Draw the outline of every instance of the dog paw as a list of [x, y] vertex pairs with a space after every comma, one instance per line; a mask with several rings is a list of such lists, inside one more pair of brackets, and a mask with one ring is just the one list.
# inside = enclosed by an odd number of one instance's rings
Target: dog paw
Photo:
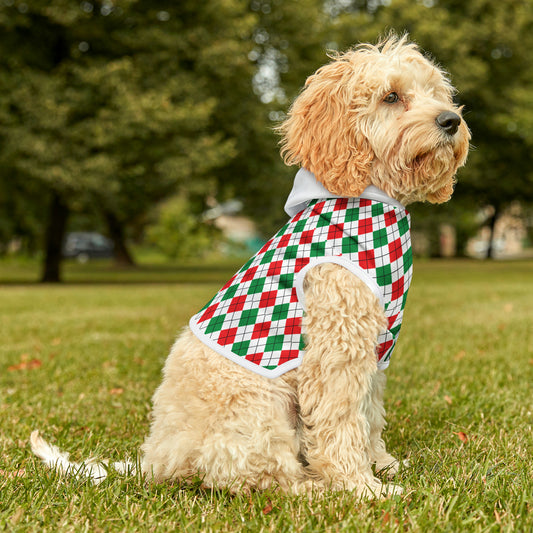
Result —
[[376, 499], [374, 498], [382, 499], [393, 496], [401, 495], [403, 492], [403, 488], [399, 485], [394, 484], [390, 483], [382, 483], [378, 481], [371, 484], [366, 484], [358, 493], [362, 498], [367, 499]]
[[395, 496], [403, 494], [404, 490], [402, 486], [396, 484], [388, 483], [390, 484], [385, 484], [386, 492], [386, 496]]
[[407, 459], [399, 461], [392, 456], [388, 455], [385, 457], [380, 458], [380, 460], [375, 462], [376, 468], [375, 467], [376, 473], [389, 479], [393, 478], [400, 470], [401, 468], [405, 468], [409, 466], [409, 462]]

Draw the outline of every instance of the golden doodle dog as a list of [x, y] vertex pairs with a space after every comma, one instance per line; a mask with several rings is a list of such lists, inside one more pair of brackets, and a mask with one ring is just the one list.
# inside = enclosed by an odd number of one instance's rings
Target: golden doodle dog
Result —
[[[175, 343], [165, 364], [163, 381], [154, 396], [151, 430], [142, 447], [142, 471], [155, 481], [187, 479], [199, 474], [207, 487], [226, 487], [234, 491], [277, 487], [292, 493], [326, 490], [350, 490], [363, 497], [400, 493], [401, 488], [376, 478], [373, 468], [395, 474], [400, 464], [386, 449], [382, 434], [385, 424], [383, 401], [385, 373], [399, 330], [412, 270], [407, 204], [417, 201], [444, 202], [452, 196], [455, 174], [467, 157], [470, 133], [451, 97], [455, 93], [446, 75], [405, 38], [390, 37], [376, 46], [364, 44], [336, 57], [309, 78], [280, 128], [285, 163], [301, 167], [286, 205], [291, 220], [247, 263], [193, 319]], [[63, 472], [76, 466], [34, 432], [31, 439], [34, 452]]]

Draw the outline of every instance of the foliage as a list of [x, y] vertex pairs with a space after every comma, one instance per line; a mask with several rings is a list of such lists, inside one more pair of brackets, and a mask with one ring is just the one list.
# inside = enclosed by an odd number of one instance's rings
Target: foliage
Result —
[[[0, 193], [4, 182], [18, 180], [41, 192], [40, 215], [49, 196], [71, 210], [91, 212], [93, 204], [116, 224], [143, 227], [147, 212], [160, 200], [181, 191], [187, 193], [197, 207], [208, 194], [223, 198], [237, 195], [251, 200], [246, 204], [267, 226], [281, 214], [276, 187], [290, 188], [289, 172], [283, 168], [277, 153], [269, 106], [260, 101], [267, 89], [258, 82], [258, 70], [282, 73], [287, 92], [294, 93], [309, 65], [305, 58], [317, 49], [317, 0], [307, 0], [300, 5], [267, 1], [213, 0], [206, 2], [85, 1], [77, 4], [57, 0], [27, 3], [9, 2], [0, 3], [0, 130], [0, 169]], [[10, 233], [33, 230], [29, 222], [16, 227], [4, 221], [0, 228], [6, 240]], [[25, 205], [34, 206], [23, 194]], [[274, 202], [279, 210], [272, 216]], [[8, 211], [16, 209], [9, 202]]]
[[309, 75], [326, 59], [322, 44], [326, 20], [322, 7], [322, 0], [281, 1], [277, 0], [251, 0], [248, 4], [250, 12], [255, 18], [247, 65], [249, 69], [251, 84], [241, 77], [219, 76], [213, 81], [219, 93], [224, 94], [223, 105], [218, 106], [213, 117], [216, 127], [224, 130], [227, 136], [236, 139], [236, 148], [238, 155], [216, 171], [217, 187], [216, 197], [221, 201], [235, 197], [243, 200], [245, 214], [250, 215], [267, 238], [281, 226], [286, 217], [283, 211], [284, 199], [290, 190], [296, 169], [286, 167], [280, 158], [277, 146], [279, 140], [273, 130]]
[[[205, 10], [202, 28], [187, 25], [187, 14], [192, 8], [186, 2], [168, 12], [153, 3], [129, 2], [118, 8], [109, 3], [69, 4], [59, 1], [33, 3], [22, 12], [19, 5], [2, 6], [0, 13], [2, 61], [2, 132], [4, 139], [1, 157], [15, 168], [20, 178], [39, 182], [58, 192], [74, 206], [94, 201], [127, 223], [144, 214], [154, 202], [174, 191], [177, 185], [193, 183], [202, 191], [210, 184], [205, 179], [209, 171], [233, 156], [233, 141], [209, 130], [209, 121], [217, 102], [210, 92], [207, 76], [186, 68], [190, 46], [202, 34], [203, 54], [213, 53], [226, 41], [236, 48], [250, 25], [245, 16], [243, 22], [228, 26], [221, 21], [234, 15], [236, 2], [219, 2], [217, 15]], [[229, 58], [225, 61], [228, 69], [238, 66]], [[31, 38], [22, 47], [18, 45], [25, 35]], [[2, 179], [13, 179], [13, 175], [2, 175]]]
[[216, 237], [217, 233], [215, 228], [202, 222], [201, 217], [193, 213], [190, 208], [190, 203], [185, 196], [176, 196], [167, 200], [159, 207], [156, 221], [147, 227], [147, 238], [149, 242], [171, 259], [190, 257], [200, 257], [210, 250], [215, 248]]
[[490, 203], [499, 209], [518, 197], [524, 202], [533, 203], [533, 174], [528, 163], [533, 140], [533, 116], [530, 93], [533, 86], [533, 0], [473, 0], [466, 2], [455, 0], [225, 0], [191, 1], [90, 0], [81, 2], [59, 0], [26, 2], [15, 0], [0, 3], [0, 240], [6, 242], [11, 236], [28, 236], [27, 246], [36, 246], [49, 215], [46, 208], [58, 195], [70, 212], [103, 213], [102, 221], [111, 219], [140, 235], [152, 208], [165, 198], [180, 193], [186, 194], [195, 213], [201, 212], [208, 194], [221, 201], [238, 196], [266, 236], [283, 221], [282, 201], [289, 190], [295, 169], [286, 169], [279, 158], [273, 129], [308, 75], [326, 60], [325, 48], [344, 49], [359, 41], [375, 41], [392, 29], [399, 33], [405, 31], [449, 70], [473, 134], [473, 147], [467, 167], [461, 173], [456, 199], [471, 210]]
[[[388, 414], [387, 443], [393, 455], [410, 458], [410, 466], [394, 480], [408, 489], [400, 498], [362, 503], [347, 492], [328, 494], [323, 498], [289, 497], [271, 491], [232, 496], [223, 491], [207, 491], [180, 484], [149, 485], [135, 477], [123, 478], [113, 474], [98, 487], [79, 480], [59, 480], [30, 455], [27, 438], [38, 427], [51, 442], [72, 453], [73, 461], [95, 454], [117, 460], [134, 456], [149, 428], [150, 397], [160, 381], [161, 366], [178, 329], [197, 311], [238, 267], [197, 264], [186, 270], [143, 272], [144, 283], [124, 284], [140, 273], [125, 272], [122, 277], [110, 268], [102, 285], [73, 284], [58, 288], [23, 285], [2, 288], [2, 302], [11, 312], [3, 316], [0, 385], [0, 528], [12, 531], [170, 531], [420, 531], [443, 532], [530, 531], [533, 526], [530, 385], [533, 378], [528, 345], [533, 317], [532, 262], [416, 262], [401, 338], [387, 374], [389, 380], [385, 398]], [[162, 274], [172, 283], [160, 284]], [[95, 278], [86, 270], [85, 281]]]

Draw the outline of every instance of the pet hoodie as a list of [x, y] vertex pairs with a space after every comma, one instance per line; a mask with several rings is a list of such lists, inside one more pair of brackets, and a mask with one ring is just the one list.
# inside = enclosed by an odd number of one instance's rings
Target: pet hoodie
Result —
[[406, 298], [412, 275], [412, 257], [410, 237], [410, 216], [402, 205], [374, 186], [370, 186], [357, 198], [339, 197], [327, 191], [309, 171], [300, 168], [295, 178], [294, 185], [284, 209], [291, 218], [220, 290], [190, 321], [190, 328], [201, 341], [220, 354], [248, 369], [266, 377], [274, 378], [300, 365], [305, 353], [305, 333], [302, 329], [302, 321], [305, 311], [303, 281], [307, 270], [321, 263], [334, 263], [342, 266], [360, 278], [374, 293], [383, 307], [388, 321], [388, 329], [379, 335], [376, 353], [378, 367], [383, 369], [387, 367], [400, 330]]

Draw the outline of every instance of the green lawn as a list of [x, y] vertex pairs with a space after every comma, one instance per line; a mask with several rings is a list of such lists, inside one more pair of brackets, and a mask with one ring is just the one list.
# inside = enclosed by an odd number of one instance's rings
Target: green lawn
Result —
[[69, 265], [65, 277], [73, 283], [60, 286], [40, 286], [26, 282], [36, 278], [34, 265], [0, 264], [0, 278], [10, 282], [0, 288], [0, 530], [19, 531], [419, 531], [533, 531], [532, 387], [533, 379], [533, 262], [417, 262], [401, 337], [391, 363], [386, 400], [389, 424], [385, 437], [393, 455], [410, 458], [410, 465], [395, 480], [406, 488], [404, 496], [378, 502], [360, 502], [348, 493], [333, 493], [315, 501], [268, 492], [247, 497], [177, 485], [146, 486], [138, 477], [124, 478], [112, 473], [99, 487], [76, 479], [61, 480], [31, 456], [27, 440], [32, 429], [40, 428], [49, 441], [71, 452], [74, 461], [92, 454], [117, 460], [135, 454], [149, 428], [150, 397], [159, 381], [161, 366], [177, 332], [233, 272], [238, 264], [206, 264], [172, 268], [162, 266], [123, 272], [104, 264], [83, 266]]

